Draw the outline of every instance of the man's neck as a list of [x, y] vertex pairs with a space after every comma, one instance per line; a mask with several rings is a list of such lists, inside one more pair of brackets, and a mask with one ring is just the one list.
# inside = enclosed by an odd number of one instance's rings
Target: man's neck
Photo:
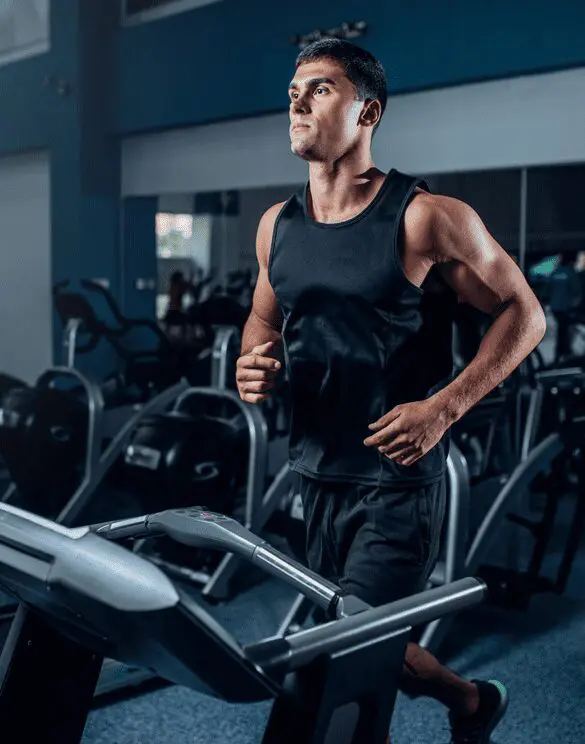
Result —
[[319, 222], [336, 222], [348, 219], [360, 213], [373, 199], [385, 180], [385, 174], [376, 168], [371, 161], [363, 168], [335, 168], [322, 163], [311, 163], [309, 170], [309, 184], [308, 207], [313, 219]]

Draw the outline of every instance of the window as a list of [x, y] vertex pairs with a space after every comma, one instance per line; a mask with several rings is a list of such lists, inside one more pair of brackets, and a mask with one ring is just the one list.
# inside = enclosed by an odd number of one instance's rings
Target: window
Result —
[[182, 214], [177, 214], [159, 213], [156, 217], [157, 255], [160, 258], [173, 258], [182, 257], [189, 255], [187, 247], [190, 239], [193, 237], [193, 227], [194, 219], [192, 215]]
[[48, 51], [49, 47], [49, 0], [0, 0], [0, 64], [4, 64]]
[[156, 214], [156, 233], [158, 273], [157, 316], [160, 320], [165, 315], [168, 303], [168, 293], [170, 277], [174, 272], [181, 272], [186, 279], [196, 282], [208, 274], [210, 270], [212, 226], [211, 215], [178, 214], [163, 212]]
[[180, 13], [212, 3], [221, 1], [219, 0], [123, 0], [123, 19], [126, 24], [139, 23]]

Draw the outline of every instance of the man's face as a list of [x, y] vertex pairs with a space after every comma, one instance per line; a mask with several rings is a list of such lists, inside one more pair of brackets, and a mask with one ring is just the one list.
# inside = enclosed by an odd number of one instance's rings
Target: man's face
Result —
[[308, 161], [324, 161], [339, 158], [350, 149], [360, 134], [359, 119], [364, 107], [364, 102], [356, 100], [356, 92], [352, 83], [345, 75], [343, 69], [336, 61], [325, 58], [303, 64], [299, 66], [289, 87], [290, 106], [289, 110], [291, 149], [294, 154]]

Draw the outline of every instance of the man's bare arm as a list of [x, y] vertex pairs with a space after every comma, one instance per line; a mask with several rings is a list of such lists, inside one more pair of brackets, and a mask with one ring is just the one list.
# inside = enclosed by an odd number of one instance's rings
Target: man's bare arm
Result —
[[256, 249], [259, 268], [258, 276], [253, 297], [252, 308], [242, 334], [241, 355], [249, 354], [253, 348], [271, 342], [275, 342], [275, 349], [280, 357], [282, 319], [282, 315], [268, 277], [268, 262], [276, 218], [285, 202], [275, 205], [266, 211], [260, 221], [257, 233]]
[[427, 245], [432, 247], [432, 258], [436, 271], [456, 292], [461, 300], [492, 316], [494, 320], [484, 337], [476, 356], [461, 374], [450, 384], [437, 394], [444, 404], [447, 417], [451, 423], [456, 421], [511, 374], [542, 340], [546, 330], [546, 321], [543, 309], [518, 266], [490, 234], [476, 212], [469, 206], [458, 200], [441, 196], [421, 196], [412, 204], [426, 212], [427, 219], [418, 222], [430, 228]]

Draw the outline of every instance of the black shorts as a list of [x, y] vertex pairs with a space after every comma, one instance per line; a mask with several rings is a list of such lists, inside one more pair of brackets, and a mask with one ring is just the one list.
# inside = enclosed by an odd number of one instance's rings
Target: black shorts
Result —
[[446, 477], [429, 485], [406, 488], [393, 488], [346, 483], [333, 483], [300, 476], [300, 489], [306, 527], [306, 549], [308, 565], [315, 572], [339, 585], [343, 590], [355, 595], [374, 606], [397, 600], [423, 590], [437, 562], [446, 502]]

